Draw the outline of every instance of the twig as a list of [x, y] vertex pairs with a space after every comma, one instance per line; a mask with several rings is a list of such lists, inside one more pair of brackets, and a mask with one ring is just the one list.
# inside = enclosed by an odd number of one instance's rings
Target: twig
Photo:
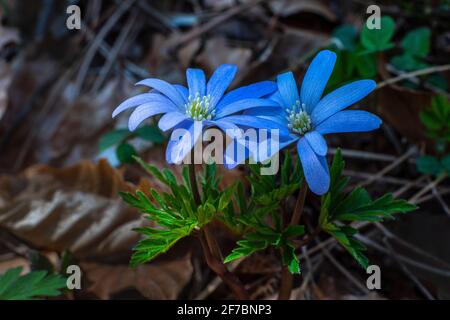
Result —
[[423, 195], [427, 193], [427, 192], [435, 187], [446, 178], [447, 178], [447, 174], [441, 174], [441, 175], [437, 177], [434, 181], [431, 182], [421, 190], [412, 197], [412, 198], [408, 201], [414, 204], [416, 204], [418, 199]]
[[369, 291], [366, 287], [361, 284], [359, 280], [358, 280], [349, 272], [345, 268], [345, 267], [338, 262], [324, 246], [321, 250], [332, 264], [348, 279], [357, 287], [364, 293], [368, 295]]
[[249, 300], [250, 298], [244, 287], [238, 278], [226, 268], [226, 267], [221, 261], [216, 259], [212, 254], [210, 250], [207, 242], [203, 233], [199, 233], [199, 238], [207, 264], [222, 280], [234, 293], [238, 299], [243, 300]]
[[[193, 299], [196, 300], [202, 300], [206, 299], [209, 295], [217, 289], [222, 282], [223, 282], [221, 277], [217, 276]], [[234, 260], [228, 264], [227, 265], [228, 271], [232, 272], [244, 261], [244, 257], [239, 259]]]
[[122, 16], [132, 5], [136, 0], [128, 0], [122, 2], [118, 8], [114, 13], [103, 26], [97, 34], [95, 38], [89, 48], [82, 63], [78, 74], [75, 83], [75, 95], [78, 95], [88, 72], [89, 67], [93, 59], [103, 40], [109, 32], [116, 24]]
[[[398, 158], [397, 157], [392, 155], [384, 154], [369, 152], [357, 150], [346, 149], [342, 149], [344, 150], [341, 150], [343, 156], [345, 157], [349, 157], [361, 159], [366, 160], [377, 161], [390, 162], [394, 161]], [[334, 148], [329, 148], [329, 152], [330, 154], [334, 154], [336, 153], [338, 149]]]
[[207, 22], [197, 28], [193, 29], [182, 36], [169, 46], [168, 51], [170, 52], [189, 42], [207, 32], [208, 32], [217, 26], [223, 23], [227, 20], [240, 13], [266, 0], [254, 0], [249, 2], [248, 2], [241, 5], [232, 7], [226, 11], [222, 14]]
[[417, 287], [427, 299], [431, 300], [435, 300], [435, 299], [431, 294], [423, 285], [411, 271], [398, 259], [397, 254], [389, 243], [386, 237], [385, 239], [384, 237], [383, 241], [389, 249], [391, 253], [392, 258], [399, 264], [403, 272], [414, 282]]
[[376, 89], [380, 89], [384, 87], [385, 86], [389, 85], [408, 79], [423, 75], [445, 71], [450, 70], [450, 64], [446, 64], [448, 65], [435, 66], [403, 74], [399, 76], [392, 78], [386, 80], [381, 82], [377, 85]]
[[106, 62], [100, 71], [98, 78], [95, 83], [91, 91], [92, 92], [97, 92], [103, 84], [105, 82], [106, 78], [124, 45], [128, 39], [129, 34], [136, 23], [137, 19], [136, 20], [137, 15], [134, 11], [130, 16], [122, 29], [114, 45], [109, 53], [107, 57], [107, 61]]
[[387, 173], [395, 168], [410, 157], [410, 156], [416, 152], [416, 148], [412, 147], [405, 153], [390, 164], [385, 167], [372, 177], [365, 181], [365, 182], [361, 183], [361, 186], [366, 186], [377, 180], [379, 178], [383, 176]]

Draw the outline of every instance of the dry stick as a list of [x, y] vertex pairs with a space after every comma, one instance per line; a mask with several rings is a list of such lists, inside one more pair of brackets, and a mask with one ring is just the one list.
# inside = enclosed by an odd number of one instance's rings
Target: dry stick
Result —
[[372, 177], [360, 184], [362, 186], [366, 186], [377, 180], [378, 178], [382, 177], [387, 173], [394, 169], [395, 168], [410, 157], [412, 154], [416, 152], [416, 148], [411, 148], [406, 152], [402, 155], [402, 156], [398, 158], [390, 164], [385, 167], [380, 171]]
[[212, 19], [199, 27], [188, 32], [182, 36], [175, 42], [169, 47], [169, 52], [181, 46], [194, 39], [211, 30], [222, 23], [236, 15], [266, 0], [254, 0], [247, 3], [237, 6], [235, 6], [229, 9], [222, 14]]
[[207, 264], [222, 280], [234, 293], [238, 299], [243, 300], [249, 300], [250, 298], [244, 287], [238, 278], [234, 274], [230, 272], [222, 262], [214, 257], [211, 252], [209, 248], [208, 244], [203, 233], [199, 233], [199, 238]]
[[[283, 266], [282, 270], [281, 279], [281, 283], [280, 290], [278, 298], [280, 300], [288, 300], [291, 294], [293, 283], [293, 276], [287, 267]], [[295, 206], [294, 211], [289, 224], [291, 226], [296, 225], [299, 223], [303, 210], [305, 202], [307, 192], [308, 188], [307, 183], [304, 181], [300, 190]]]
[[378, 83], [377, 87], [376, 88], [377, 90], [384, 87], [385, 86], [402, 81], [406, 79], [412, 78], [414, 77], [428, 74], [450, 70], [450, 64], [446, 64], [448, 65], [435, 66], [427, 68], [412, 72], [406, 73], [396, 77], [388, 79], [382, 82]]
[[[206, 225], [198, 235], [207, 264], [222, 280], [234, 293], [238, 299], [245, 300], [249, 299], [249, 296], [240, 280], [232, 273], [227, 268], [222, 262], [221, 257], [220, 249], [215, 239], [208, 229], [208, 225]], [[189, 175], [191, 187], [193, 194], [194, 200], [197, 205], [201, 205], [201, 199], [197, 183], [195, 171], [195, 166], [193, 162], [194, 158], [193, 151], [191, 154], [191, 162], [189, 165]]]
[[414, 204], [416, 204], [419, 198], [429, 191], [436, 187], [436, 186], [446, 178], [447, 178], [447, 174], [442, 174], [439, 176], [433, 181], [426, 186], [412, 197], [409, 201], [410, 202]]
[[428, 300], [435, 300], [435, 299], [431, 293], [426, 289], [420, 281], [398, 258], [396, 253], [391, 246], [388, 241], [387, 238], [382, 239], [390, 251], [393, 258], [400, 266], [402, 270], [406, 275], [409, 278], [414, 282], [417, 287]]
[[[198, 295], [193, 299], [196, 300], [203, 300], [207, 298], [210, 294], [216, 290], [223, 281], [222, 280], [219, 276], [216, 276]], [[243, 260], [244, 262], [244, 258], [239, 258], [227, 264], [227, 267], [230, 272], [232, 272], [240, 265]]]
[[105, 81], [107, 77], [117, 58], [128, 39], [133, 27], [136, 23], [137, 19], [136, 20], [137, 15], [134, 11], [128, 19], [124, 27], [122, 28], [120, 33], [116, 40], [114, 45], [108, 55], [107, 60], [100, 72], [98, 78], [95, 83], [91, 91], [92, 92], [97, 92]]
[[122, 16], [124, 14], [125, 14], [135, 1], [136, 0], [129, 0], [121, 3], [119, 7], [103, 26], [96, 36], [89, 48], [85, 56], [85, 58], [81, 66], [75, 82], [75, 95], [78, 95], [81, 90], [81, 88], [86, 77], [91, 63], [94, 58], [97, 51], [101, 45], [104, 39], [112, 28], [113, 28]]

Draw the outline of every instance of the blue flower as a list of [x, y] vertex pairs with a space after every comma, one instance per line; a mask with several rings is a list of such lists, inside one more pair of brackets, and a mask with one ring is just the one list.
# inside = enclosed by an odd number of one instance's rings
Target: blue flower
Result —
[[[276, 91], [276, 84], [271, 81], [263, 81], [233, 90], [225, 94], [226, 90], [236, 75], [237, 66], [224, 64], [219, 66], [207, 82], [203, 71], [199, 69], [187, 69], [186, 73], [188, 88], [181, 85], [173, 85], [159, 79], [151, 78], [138, 82], [137, 85], [143, 85], [154, 89], [149, 92], [137, 95], [121, 103], [113, 112], [113, 118], [128, 108], [136, 107], [129, 119], [129, 130], [133, 132], [144, 120], [159, 114], [164, 114], [159, 121], [158, 126], [163, 131], [173, 130], [166, 152], [166, 159], [168, 163], [180, 163], [191, 150], [202, 134], [203, 128], [216, 127], [230, 134], [236, 134], [233, 138], [237, 137], [241, 126], [246, 126], [256, 128], [278, 128], [278, 124], [270, 120], [257, 118], [250, 115], [236, 114], [249, 108], [270, 107], [281, 110], [276, 101], [260, 98], [271, 94]], [[184, 129], [185, 134], [179, 134], [176, 129]]]
[[[277, 76], [278, 91], [270, 97], [284, 108], [282, 112], [273, 108], [265, 108], [245, 111], [245, 113], [259, 118], [273, 121], [289, 129], [290, 133], [288, 137], [281, 137], [277, 150], [271, 150], [270, 155], [291, 144], [296, 142], [299, 156], [307, 183], [314, 193], [321, 195], [328, 191], [330, 183], [330, 177], [326, 157], [328, 148], [324, 135], [334, 133], [371, 131], [380, 127], [381, 121], [378, 117], [366, 111], [354, 110], [343, 110], [365, 97], [377, 86], [373, 80], [361, 80], [345, 85], [322, 97], [323, 92], [331, 75], [336, 59], [335, 53], [327, 50], [320, 52], [312, 61], [305, 75], [301, 88], [299, 93], [292, 71]], [[260, 157], [258, 161], [265, 160]]]

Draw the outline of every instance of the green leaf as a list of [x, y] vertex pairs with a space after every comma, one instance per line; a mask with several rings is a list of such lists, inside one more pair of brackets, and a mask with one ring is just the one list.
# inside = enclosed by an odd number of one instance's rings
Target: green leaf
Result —
[[[433, 98], [431, 107], [425, 108], [420, 114], [420, 119], [427, 129], [426, 133], [428, 137], [435, 139], [437, 143], [445, 144], [445, 141], [450, 142], [450, 101], [446, 96], [440, 95]], [[441, 150], [441, 154], [446, 150]]]
[[423, 156], [418, 158], [417, 158], [416, 162], [417, 170], [422, 173], [426, 174], [437, 175], [441, 172], [442, 172], [443, 168], [440, 161], [435, 157], [433, 156]]
[[405, 53], [395, 56], [391, 59], [391, 63], [396, 69], [404, 71], [413, 71], [425, 68], [429, 66], [428, 64], [424, 62], [420, 59], [415, 57], [409, 53], [405, 52]]
[[338, 45], [338, 49], [353, 50], [355, 46], [355, 43], [357, 35], [357, 31], [355, 27], [351, 25], [341, 25], [334, 30], [332, 34], [334, 38], [338, 39], [340, 41], [340, 45]]
[[47, 271], [33, 271], [25, 275], [21, 276], [22, 268], [18, 266], [18, 268], [9, 269], [2, 275], [0, 275], [0, 300], [26, 300], [44, 297], [59, 296], [61, 293], [61, 289], [66, 286], [66, 280], [59, 275], [47, 274]]
[[362, 55], [354, 55], [354, 63], [359, 75], [360, 76], [364, 78], [373, 78], [376, 76], [377, 72], [377, 63], [376, 56], [373, 54], [366, 54]]
[[269, 244], [267, 241], [261, 240], [248, 240], [244, 239], [237, 242], [237, 247], [233, 249], [231, 253], [224, 259], [224, 263], [227, 263], [242, 257], [248, 256], [257, 251], [258, 251], [266, 249]]
[[116, 152], [117, 156], [119, 160], [122, 164], [127, 163], [131, 163], [135, 160], [134, 159], [133, 157], [137, 155], [137, 153], [133, 146], [127, 143], [122, 143], [117, 147]]
[[385, 16], [381, 18], [381, 29], [369, 29], [366, 23], [361, 33], [361, 42], [364, 47], [368, 53], [383, 51], [392, 48], [394, 45], [391, 40], [394, 34], [395, 28], [395, 23], [393, 19], [389, 16]]
[[134, 133], [135, 136], [145, 140], [160, 144], [164, 141], [164, 136], [163, 136], [158, 128], [154, 126], [145, 126], [138, 128]]
[[303, 225], [290, 225], [292, 226], [288, 226], [283, 232], [283, 234], [286, 238], [293, 237], [297, 237], [302, 235], [305, 233], [305, 229]]
[[118, 130], [113, 130], [106, 133], [100, 138], [99, 144], [99, 148], [101, 152], [113, 146], [123, 142], [124, 141], [131, 135], [130, 131], [126, 129], [116, 129]]
[[401, 43], [403, 48], [407, 53], [416, 57], [423, 58], [427, 56], [429, 52], [430, 48], [430, 44], [431, 30], [426, 27], [423, 27], [412, 30], [406, 34]]
[[366, 268], [368, 264], [368, 260], [362, 253], [365, 249], [363, 245], [354, 238], [357, 230], [346, 224], [353, 221], [381, 221], [387, 218], [393, 218], [394, 213], [405, 213], [417, 209], [416, 205], [411, 204], [406, 201], [393, 198], [391, 194], [386, 194], [373, 201], [367, 191], [363, 187], [358, 187], [348, 192], [344, 191], [348, 183], [348, 179], [342, 176], [344, 164], [340, 150], [338, 150], [334, 157], [330, 172], [330, 187], [328, 192], [322, 198], [322, 202], [319, 220], [320, 227], [335, 238], [358, 262], [362, 266]]
[[444, 168], [448, 175], [450, 175], [450, 154], [448, 154], [442, 158], [441, 161], [442, 167]]
[[286, 244], [282, 249], [283, 254], [282, 257], [283, 265], [287, 266], [289, 270], [292, 274], [300, 274], [300, 266], [298, 258], [295, 252], [295, 248], [294, 246], [290, 244]]

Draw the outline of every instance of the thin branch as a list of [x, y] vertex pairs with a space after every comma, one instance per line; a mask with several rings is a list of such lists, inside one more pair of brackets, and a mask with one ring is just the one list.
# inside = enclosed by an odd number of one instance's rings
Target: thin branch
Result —
[[419, 76], [424, 75], [450, 70], [450, 64], [446, 64], [448, 65], [435, 66], [415, 71], [407, 73], [402, 74], [399, 76], [385, 80], [385, 81], [378, 83], [376, 89], [380, 89], [388, 85], [390, 85], [401, 81]]

